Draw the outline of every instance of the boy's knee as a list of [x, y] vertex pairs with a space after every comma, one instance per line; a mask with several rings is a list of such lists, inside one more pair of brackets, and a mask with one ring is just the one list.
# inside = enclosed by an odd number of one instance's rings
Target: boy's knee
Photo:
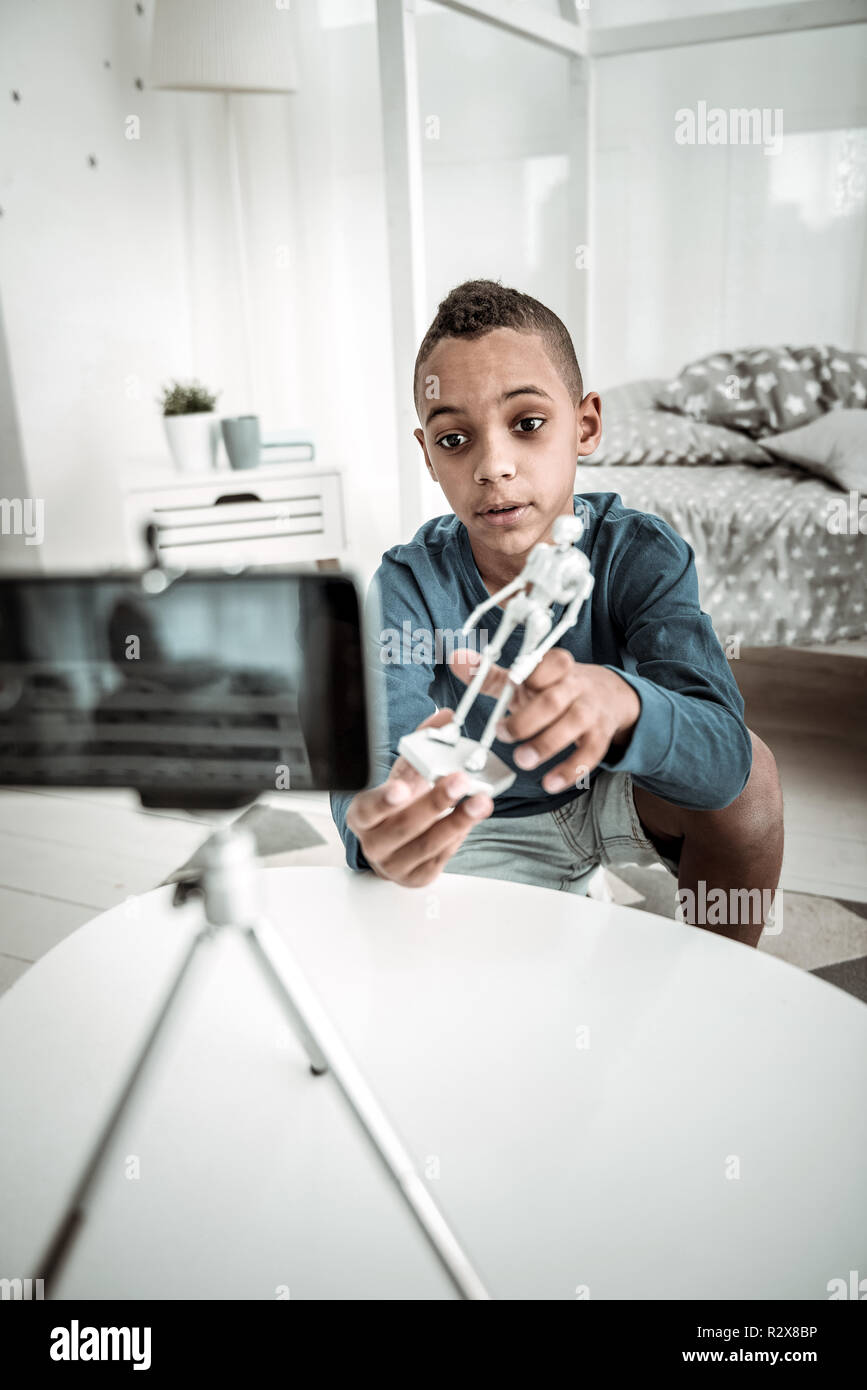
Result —
[[776, 761], [770, 748], [750, 729], [753, 753], [751, 771], [745, 787], [738, 797], [724, 809], [707, 813], [717, 825], [724, 824], [728, 830], [741, 834], [753, 842], [766, 837], [769, 843], [776, 843], [782, 835], [783, 819], [783, 805], [782, 790]]
[[782, 788], [776, 761], [770, 749], [753, 731], [749, 730], [753, 748], [753, 759], [751, 771], [745, 791], [749, 792], [751, 801], [755, 802], [757, 807], [767, 818], [770, 824], [782, 824], [783, 808]]
[[753, 754], [749, 777], [741, 793], [726, 806], [714, 809], [683, 808], [667, 803], [640, 787], [633, 786], [634, 801], [643, 827], [662, 851], [677, 839], [686, 840], [689, 844], [707, 849], [719, 849], [721, 845], [740, 846], [766, 844], [769, 850], [781, 852], [783, 833], [783, 797], [777, 765], [771, 749], [749, 729]]

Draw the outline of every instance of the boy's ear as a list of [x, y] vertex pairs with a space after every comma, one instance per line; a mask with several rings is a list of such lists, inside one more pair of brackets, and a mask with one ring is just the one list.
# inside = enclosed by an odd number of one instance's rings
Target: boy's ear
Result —
[[576, 447], [578, 456], [587, 456], [593, 453], [600, 443], [602, 434], [602, 403], [598, 392], [589, 392], [576, 408]]
[[435, 481], [439, 481], [429, 458], [423, 431], [420, 427], [413, 432], [422, 450], [424, 457], [426, 466], [431, 477]]

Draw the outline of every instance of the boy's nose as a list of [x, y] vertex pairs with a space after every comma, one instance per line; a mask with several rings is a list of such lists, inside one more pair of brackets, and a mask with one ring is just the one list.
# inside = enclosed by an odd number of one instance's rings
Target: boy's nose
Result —
[[474, 475], [476, 482], [490, 482], [500, 479], [514, 476], [516, 470], [513, 462], [504, 448], [500, 446], [486, 449], [477, 463]]

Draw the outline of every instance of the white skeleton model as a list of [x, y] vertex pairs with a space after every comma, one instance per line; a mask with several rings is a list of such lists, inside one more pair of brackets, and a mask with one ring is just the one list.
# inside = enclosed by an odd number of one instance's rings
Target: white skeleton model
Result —
[[[462, 769], [473, 775], [471, 791], [487, 791], [494, 796], [513, 783], [516, 774], [490, 750], [498, 723], [516, 687], [527, 678], [546, 653], [575, 622], [582, 604], [592, 591], [594, 581], [586, 554], [573, 548], [585, 527], [581, 516], [559, 516], [553, 524], [553, 544], [541, 541], [534, 546], [521, 574], [475, 609], [461, 631], [467, 635], [486, 611], [509, 598], [494, 639], [486, 646], [476, 673], [455, 710], [453, 720], [442, 726], [415, 731], [400, 740], [398, 751], [429, 780]], [[509, 671], [509, 677], [487, 722], [480, 742], [461, 736], [462, 727], [486, 677], [515, 628], [523, 624], [525, 631], [519, 652]], [[559, 623], [552, 629], [554, 604], [568, 605]]]

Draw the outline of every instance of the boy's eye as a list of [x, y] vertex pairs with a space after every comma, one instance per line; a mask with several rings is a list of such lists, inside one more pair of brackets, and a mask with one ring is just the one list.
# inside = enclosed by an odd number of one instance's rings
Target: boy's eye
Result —
[[[437, 442], [437, 446], [443, 448], [447, 451], [454, 450], [467, 440], [468, 436], [457, 432], [452, 432], [440, 438]], [[545, 417], [534, 417], [524, 417], [520, 420], [515, 428], [522, 433], [535, 433], [545, 424]]]

